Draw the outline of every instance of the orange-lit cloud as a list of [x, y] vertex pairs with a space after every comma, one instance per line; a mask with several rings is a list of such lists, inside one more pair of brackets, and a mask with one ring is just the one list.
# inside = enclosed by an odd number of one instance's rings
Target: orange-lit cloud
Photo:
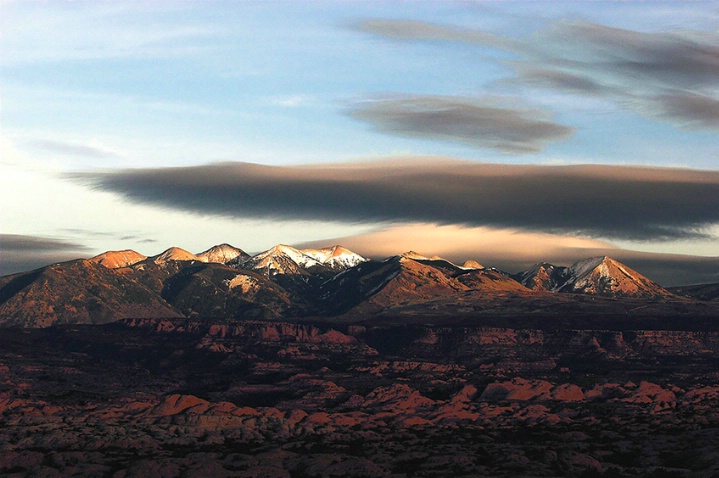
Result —
[[375, 259], [380, 259], [412, 250], [426, 256], [436, 255], [460, 264], [467, 260], [474, 260], [487, 267], [494, 267], [512, 273], [522, 271], [539, 262], [546, 262], [567, 266], [579, 260], [595, 256], [606, 255], [621, 261], [661, 284], [667, 286], [694, 283], [710, 283], [719, 281], [719, 257], [702, 257], [674, 254], [649, 253], [623, 249], [602, 241], [554, 234], [523, 232], [517, 230], [416, 223], [393, 226], [362, 234], [301, 244], [305, 247], [322, 247], [332, 243], [339, 243], [352, 250]]
[[444, 258], [461, 263], [467, 260], [475, 260], [488, 267], [494, 266], [499, 262], [505, 263], [509, 259], [519, 264], [532, 264], [550, 257], [559, 262], [574, 262], [576, 257], [583, 258], [601, 251], [616, 250], [610, 243], [590, 239], [542, 233], [525, 232], [509, 229], [497, 229], [485, 227], [463, 227], [455, 225], [443, 225], [415, 223], [392, 226], [363, 234], [335, 239], [342, 245], [375, 258], [382, 258], [411, 250], [427, 256], [439, 255]]

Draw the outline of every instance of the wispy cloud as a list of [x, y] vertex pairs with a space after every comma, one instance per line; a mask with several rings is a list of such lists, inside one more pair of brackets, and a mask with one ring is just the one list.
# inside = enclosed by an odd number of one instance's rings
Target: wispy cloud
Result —
[[420, 40], [457, 41], [494, 46], [505, 49], [512, 49], [516, 48], [516, 43], [509, 38], [487, 32], [477, 31], [413, 20], [391, 19], [370, 19], [358, 23], [357, 27], [361, 30], [371, 33], [399, 40]]
[[404, 162], [366, 163], [325, 166], [273, 167], [244, 163], [224, 163], [178, 168], [122, 170], [112, 172], [75, 174], [72, 178], [98, 189], [115, 192], [133, 201], [158, 205], [168, 208], [231, 217], [265, 217], [343, 221], [347, 223], [402, 222], [423, 222], [516, 228], [526, 230], [590, 235], [594, 237], [651, 240], [706, 237], [706, 227], [719, 222], [719, 172], [675, 169], [605, 166], [540, 166], [483, 164], [415, 158]]
[[363, 30], [392, 39], [461, 42], [504, 50], [516, 58], [505, 62], [516, 71], [514, 80], [525, 84], [577, 94], [608, 97], [625, 107], [636, 110], [647, 116], [672, 122], [678, 126], [687, 128], [719, 130], [719, 33], [691, 31], [671, 32], [640, 32], [581, 21], [554, 23], [552, 27], [523, 38], [513, 38], [448, 26], [402, 20], [372, 20], [359, 25]]
[[72, 142], [43, 139], [26, 141], [29, 146], [51, 152], [66, 155], [80, 156], [88, 158], [103, 159], [117, 159], [123, 157], [118, 153], [105, 148], [89, 144], [84, 144]]
[[509, 103], [496, 98], [478, 98], [435, 96], [407, 96], [371, 100], [355, 104], [350, 114], [374, 125], [379, 131], [405, 136], [459, 142], [480, 148], [496, 149], [506, 153], [528, 153], [542, 151], [547, 143], [568, 138], [575, 129], [551, 121], [546, 111]]
[[[112, 2], [59, 2], [55, 3], [11, 2], [3, 6], [3, 57], [2, 64], [24, 64], [42, 61], [74, 61], [122, 58], [161, 58], [202, 53], [209, 49], [206, 40], [216, 32], [181, 21], [173, 12], [185, 8], [181, 3], [165, 2], [161, 5]], [[158, 18], [162, 20], [163, 28], [157, 28]]]
[[272, 97], [270, 100], [271, 104], [282, 107], [287, 108], [295, 108], [299, 107], [304, 106], [314, 101], [314, 99], [312, 96], [299, 94], [293, 95], [284, 95]]

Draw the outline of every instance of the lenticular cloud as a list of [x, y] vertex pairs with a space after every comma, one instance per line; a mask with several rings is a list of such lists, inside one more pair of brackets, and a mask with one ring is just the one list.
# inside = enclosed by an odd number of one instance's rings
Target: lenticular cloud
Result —
[[676, 169], [609, 166], [540, 166], [484, 164], [422, 158], [409, 161], [319, 166], [296, 166], [274, 167], [244, 163], [222, 163], [188, 167], [122, 170], [104, 173], [85, 173], [73, 175], [73, 179], [84, 182], [96, 188], [117, 193], [134, 202], [158, 205], [166, 208], [229, 217], [247, 217], [332, 220], [350, 223], [374, 223], [384, 221], [400, 223], [421, 222], [514, 228], [541, 232], [583, 234], [593, 237], [648, 240], [706, 237], [705, 228], [719, 222], [719, 172]]

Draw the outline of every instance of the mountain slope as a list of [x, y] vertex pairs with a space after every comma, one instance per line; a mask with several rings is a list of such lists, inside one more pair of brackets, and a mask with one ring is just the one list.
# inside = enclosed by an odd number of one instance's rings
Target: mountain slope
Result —
[[517, 281], [530, 290], [539, 291], [556, 291], [564, 285], [569, 278], [569, 269], [566, 267], [558, 266], [544, 262], [533, 265], [530, 269], [513, 276]]
[[358, 312], [374, 312], [396, 306], [449, 298], [461, 291], [466, 291], [467, 287], [447, 275], [439, 269], [415, 260], [402, 256], [394, 256], [382, 262], [367, 262], [342, 272], [323, 284], [326, 302], [332, 305], [335, 313], [341, 313], [353, 308]]
[[5, 277], [0, 283], [0, 322], [3, 326], [44, 327], [56, 324], [95, 324], [106, 323], [129, 317], [180, 317], [178, 313], [158, 295], [144, 286], [97, 263], [87, 260], [77, 260], [48, 266], [31, 272]]
[[703, 284], [688, 286], [674, 287], [667, 289], [671, 292], [678, 295], [704, 301], [719, 301], [719, 283], [714, 283], [710, 284]]
[[293, 303], [289, 293], [268, 279], [254, 272], [237, 270], [218, 263], [184, 263], [178, 270], [163, 281], [162, 298], [187, 317], [265, 319], [275, 319], [290, 311]]
[[508, 275], [495, 269], [478, 269], [476, 270], [470, 270], [456, 277], [457, 281], [461, 283], [470, 290], [486, 293], [494, 293], [498, 294], [505, 293], [524, 293], [529, 292], [527, 288]]
[[[431, 259], [421, 258], [413, 259], [419, 263], [431, 267], [440, 271], [446, 276], [453, 279], [457, 282], [456, 287], [460, 290], [464, 290], [488, 293], [513, 292], [527, 292], [527, 288], [522, 285], [509, 275], [492, 268], [485, 268], [474, 261], [467, 261], [464, 266], [459, 266], [442, 258], [436, 257]], [[407, 254], [403, 254], [402, 257], [407, 259]], [[469, 263], [469, 267], [465, 266]]]

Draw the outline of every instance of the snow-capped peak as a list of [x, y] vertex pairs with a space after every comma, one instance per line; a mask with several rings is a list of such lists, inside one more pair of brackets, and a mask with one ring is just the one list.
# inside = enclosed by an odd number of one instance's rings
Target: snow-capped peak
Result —
[[346, 269], [367, 261], [367, 259], [339, 245], [318, 249], [305, 249], [301, 250], [302, 253], [333, 269]]
[[225, 243], [214, 246], [207, 250], [197, 255], [198, 259], [203, 262], [218, 263], [226, 264], [234, 260], [239, 257], [248, 257], [250, 256], [240, 249]]
[[240, 263], [239, 266], [244, 269], [250, 269], [266, 273], [267, 275], [286, 274], [302, 274], [307, 269], [314, 266], [319, 266], [320, 262], [298, 250], [287, 245], [279, 244], [268, 250], [260, 253]]
[[259, 271], [268, 275], [287, 274], [305, 274], [311, 269], [327, 270], [335, 272], [345, 270], [368, 260], [338, 245], [319, 249], [305, 249], [301, 250], [282, 244], [278, 244], [272, 248], [243, 261], [232, 260], [232, 266]]
[[599, 266], [610, 260], [607, 256], [599, 256], [578, 261], [572, 265], [569, 269], [571, 275], [576, 278], [581, 278], [595, 269]]
[[418, 253], [410, 250], [402, 254], [401, 255], [402, 258], [416, 260], [429, 260], [431, 259]]
[[298, 264], [304, 267], [311, 267], [320, 263], [321, 262], [299, 250], [287, 245], [279, 244], [268, 251], [272, 256], [280, 255], [284, 255], [288, 257]]
[[569, 278], [561, 290], [568, 291], [613, 296], [631, 296], [654, 297], [667, 295], [669, 293], [661, 287], [627, 266], [607, 256], [601, 256], [580, 261], [572, 265], [569, 269]]

